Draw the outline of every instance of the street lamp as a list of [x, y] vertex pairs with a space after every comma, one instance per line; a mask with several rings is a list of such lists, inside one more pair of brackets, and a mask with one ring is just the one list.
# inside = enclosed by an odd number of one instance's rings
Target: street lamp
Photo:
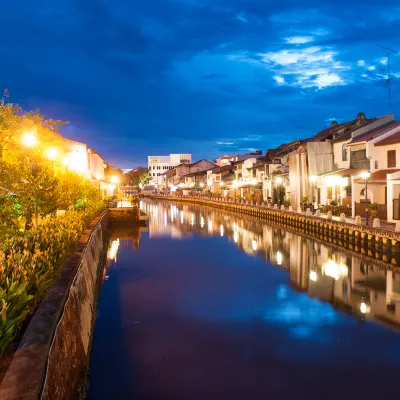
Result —
[[117, 184], [119, 183], [119, 178], [115, 175], [114, 174], [111, 178], [111, 182]]
[[361, 178], [364, 179], [365, 183], [365, 197], [366, 207], [365, 212], [366, 224], [368, 227], [368, 216], [369, 218], [368, 211], [368, 195], [367, 191], [368, 187], [368, 179], [369, 179], [371, 175], [369, 171], [366, 171], [360, 174]]
[[54, 148], [50, 147], [52, 148], [48, 148], [46, 152], [46, 155], [49, 160], [54, 161], [58, 155], [58, 152], [56, 148]]
[[34, 132], [28, 132], [22, 135], [22, 141], [23, 145], [30, 148], [35, 146], [36, 145], [38, 141], [36, 136]]
[[312, 211], [314, 214], [314, 187], [315, 183], [317, 180], [317, 176], [313, 175], [309, 177], [310, 183], [311, 181], [312, 189], [311, 194], [312, 194], [311, 198], [312, 206]]

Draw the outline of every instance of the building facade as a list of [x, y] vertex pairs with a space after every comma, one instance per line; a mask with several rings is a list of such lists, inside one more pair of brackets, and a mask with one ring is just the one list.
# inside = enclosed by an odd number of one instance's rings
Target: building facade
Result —
[[148, 166], [149, 172], [151, 179], [150, 184], [155, 185], [161, 185], [163, 181], [162, 175], [167, 171], [171, 169], [180, 164], [189, 164], [192, 162], [192, 158], [191, 154], [171, 154], [168, 156], [148, 156]]

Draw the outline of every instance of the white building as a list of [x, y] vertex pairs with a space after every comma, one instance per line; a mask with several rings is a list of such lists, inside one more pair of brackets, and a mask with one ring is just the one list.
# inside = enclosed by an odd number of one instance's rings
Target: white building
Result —
[[190, 164], [192, 160], [191, 154], [171, 154], [168, 156], [148, 156], [148, 164], [149, 172], [151, 179], [150, 184], [155, 185], [160, 185], [163, 180], [162, 174], [176, 166], [180, 164]]

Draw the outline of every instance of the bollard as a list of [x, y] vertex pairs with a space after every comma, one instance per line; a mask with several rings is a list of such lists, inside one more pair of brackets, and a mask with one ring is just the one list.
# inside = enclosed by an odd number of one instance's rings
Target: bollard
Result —
[[268, 203], [267, 207], [270, 208], [272, 207], [272, 204], [270, 203]]
[[285, 206], [283, 205], [281, 205], [281, 210], [285, 211], [283, 210], [285, 210]]
[[346, 222], [346, 217], [344, 213], [341, 213], [340, 216], [340, 222]]
[[327, 219], [331, 220], [332, 218], [332, 211], [328, 211], [327, 215]]
[[318, 218], [321, 214], [320, 209], [317, 209], [315, 213], [315, 214]]
[[273, 208], [277, 210], [278, 209], [278, 205], [276, 204], [275, 203]]
[[299, 206], [297, 210], [298, 213], [302, 213], [302, 210], [300, 206]]
[[361, 222], [361, 217], [357, 215], [355, 218], [355, 224], [360, 225], [361, 225], [362, 221]]
[[373, 223], [373, 228], [380, 228], [380, 222], [379, 218], [374, 218]]
[[289, 206], [289, 211], [293, 212], [291, 211], [293, 211], [293, 207], [291, 206]]
[[312, 209], [308, 208], [306, 210], [306, 215], [308, 216], [312, 215], [311, 210]]

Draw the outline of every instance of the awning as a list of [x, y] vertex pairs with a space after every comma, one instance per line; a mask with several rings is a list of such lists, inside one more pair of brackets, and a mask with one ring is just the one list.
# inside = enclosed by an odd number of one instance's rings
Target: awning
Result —
[[[387, 174], [391, 174], [400, 171], [400, 169], [387, 169], [383, 170], [380, 170], [373, 172], [368, 180], [368, 183], [373, 183], [382, 184], [387, 182]], [[362, 183], [366, 182], [364, 180], [360, 178], [355, 180], [355, 183]]]

